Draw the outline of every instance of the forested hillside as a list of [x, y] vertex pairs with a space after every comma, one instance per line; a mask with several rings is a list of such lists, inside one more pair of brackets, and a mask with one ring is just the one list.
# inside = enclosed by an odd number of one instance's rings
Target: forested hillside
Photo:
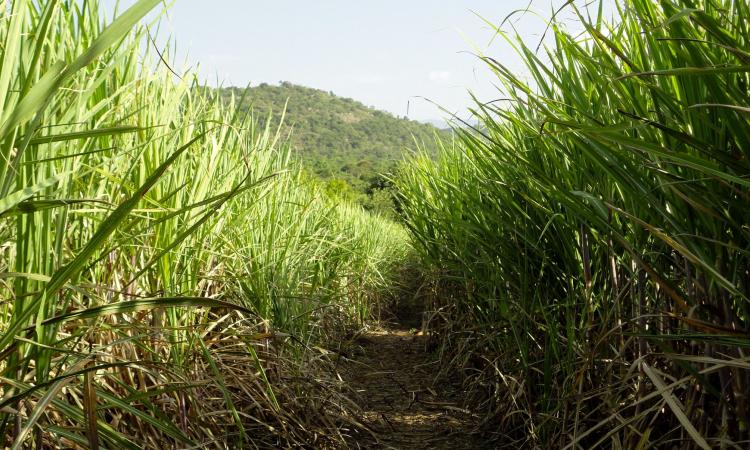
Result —
[[284, 113], [282, 136], [291, 132], [291, 145], [306, 169], [327, 182], [329, 191], [348, 199], [355, 199], [371, 207], [373, 194], [377, 204], [377, 191], [383, 184], [378, 174], [391, 172], [396, 162], [402, 159], [406, 152], [412, 151], [418, 146], [425, 146], [430, 153], [433, 149], [436, 133], [445, 133], [434, 126], [394, 116], [386, 112], [380, 111], [354, 100], [337, 96], [333, 93], [283, 82], [279, 86], [266, 84], [248, 88], [231, 87], [222, 89], [222, 96], [226, 98], [234, 95], [243, 110], [251, 109], [261, 124], [271, 118], [273, 127], [277, 127]]

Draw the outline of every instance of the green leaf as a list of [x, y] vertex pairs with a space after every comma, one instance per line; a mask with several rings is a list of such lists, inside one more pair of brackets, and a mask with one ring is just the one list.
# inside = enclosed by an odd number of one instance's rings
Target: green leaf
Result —
[[75, 320], [101, 317], [107, 315], [140, 311], [158, 308], [191, 307], [223, 308], [240, 311], [254, 316], [253, 312], [246, 308], [236, 304], [220, 300], [202, 297], [163, 297], [157, 298], [143, 299], [124, 301], [73, 312], [44, 320], [40, 325], [45, 326]]
[[61, 173], [43, 180], [36, 184], [19, 190], [8, 195], [3, 198], [0, 198], [0, 217], [4, 214], [36, 194], [48, 188], [52, 187], [69, 176], [72, 172], [69, 171]]
[[34, 137], [29, 140], [29, 145], [35, 145], [74, 140], [94, 138], [104, 136], [109, 136], [121, 134], [131, 133], [142, 130], [145, 128], [134, 126], [116, 126], [118, 127], [101, 128], [90, 130]]

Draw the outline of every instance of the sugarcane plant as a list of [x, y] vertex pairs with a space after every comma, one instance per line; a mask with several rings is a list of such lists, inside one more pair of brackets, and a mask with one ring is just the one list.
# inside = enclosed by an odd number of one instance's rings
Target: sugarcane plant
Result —
[[478, 54], [497, 77], [500, 100], [475, 103], [472, 120], [457, 123], [454, 142], [445, 143], [437, 161], [419, 155], [404, 164], [397, 179], [405, 220], [424, 263], [443, 290], [436, 302], [448, 316], [441, 334], [447, 368], [461, 368], [475, 387], [472, 403], [485, 405], [485, 428], [505, 444], [565, 448], [742, 447], [748, 444], [750, 367], [747, 350], [750, 340], [750, 275], [748, 271], [750, 206], [750, 7], [744, 1], [659, 0], [618, 0], [614, 20], [605, 21], [603, 2], [583, 6], [568, 1], [563, 9], [576, 18], [574, 32], [555, 19], [549, 21], [548, 40], [527, 43], [497, 24], [492, 28], [523, 59], [525, 74], [512, 73], [497, 54]]
[[335, 203], [293, 163], [286, 137], [235, 106], [241, 99], [223, 99], [171, 62], [170, 47], [156, 48], [159, 14], [142, 21], [161, 1], [140, 0], [108, 20], [98, 1], [0, 1], [0, 319], [0, 445], [12, 448], [121, 448], [291, 446], [338, 435], [337, 424], [352, 422], [349, 403], [341, 402], [341, 385], [326, 380], [327, 360], [309, 349], [347, 327], [359, 325], [388, 291], [395, 264], [408, 250], [404, 230], [359, 208]]

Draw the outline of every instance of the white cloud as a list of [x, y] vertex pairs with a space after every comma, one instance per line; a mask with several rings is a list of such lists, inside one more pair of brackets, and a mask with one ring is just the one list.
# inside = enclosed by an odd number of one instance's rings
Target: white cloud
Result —
[[450, 81], [452, 77], [452, 72], [445, 70], [434, 70], [430, 71], [428, 76], [431, 81], [439, 83], [442, 83]]

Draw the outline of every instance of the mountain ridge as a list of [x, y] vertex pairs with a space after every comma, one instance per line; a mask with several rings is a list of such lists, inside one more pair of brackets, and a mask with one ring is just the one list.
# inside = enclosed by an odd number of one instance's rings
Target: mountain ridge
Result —
[[270, 117], [272, 126], [278, 126], [283, 112], [282, 132], [289, 133], [293, 149], [305, 169], [326, 182], [332, 182], [345, 191], [344, 182], [354, 192], [354, 196], [366, 195], [381, 178], [379, 174], [390, 172], [405, 155], [419, 147], [431, 152], [436, 138], [445, 131], [434, 126], [382, 111], [350, 98], [338, 96], [332, 92], [298, 85], [288, 82], [282, 82], [277, 85], [264, 83], [246, 88], [232, 87], [219, 88], [221, 95], [226, 98], [233, 95], [237, 101], [243, 99], [239, 107], [243, 110], [251, 109], [264, 126]]

